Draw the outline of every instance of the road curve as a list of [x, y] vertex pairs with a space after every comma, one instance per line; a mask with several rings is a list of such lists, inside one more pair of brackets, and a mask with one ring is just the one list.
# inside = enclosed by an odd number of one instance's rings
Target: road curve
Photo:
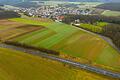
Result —
[[66, 63], [79, 68], [89, 71], [103, 75], [114, 78], [120, 79], [120, 73], [117, 73], [113, 72], [103, 69], [96, 67], [91, 66], [86, 64], [81, 64], [81, 63], [69, 60], [68, 60], [54, 56], [41, 52], [37, 50], [22, 48], [24, 47], [13, 46], [15, 45], [10, 45], [2, 43], [0, 43], [0, 47], [3, 48], [7, 48], [16, 50], [24, 52], [31, 54], [37, 55], [42, 57], [47, 58], [61, 62]]

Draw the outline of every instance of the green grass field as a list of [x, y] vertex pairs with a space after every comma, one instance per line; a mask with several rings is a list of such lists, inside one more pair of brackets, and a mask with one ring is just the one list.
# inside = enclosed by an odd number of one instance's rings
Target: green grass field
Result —
[[107, 10], [103, 12], [102, 15], [107, 16], [120, 16], [120, 12], [118, 11], [113, 11]]
[[[63, 54], [65, 54], [76, 57], [85, 59], [89, 61], [94, 64], [94, 63], [111, 67], [112, 68], [115, 70], [119, 70], [120, 72], [120, 57], [119, 53], [106, 42], [102, 39], [95, 35], [92, 35], [86, 32], [80, 30], [69, 25], [62, 23], [50, 22], [52, 23], [33, 21], [35, 20], [27, 20], [18, 18], [16, 19], [12, 19], [13, 21], [17, 21], [23, 23], [38, 25], [42, 25], [48, 28], [45, 30], [40, 30], [33, 32], [32, 32], [29, 34], [24, 35], [13, 39], [13, 41], [24, 44], [37, 47], [42, 47], [44, 48], [53, 50], [58, 51]], [[101, 27], [103, 26], [103, 23], [102, 23], [97, 24], [102, 26]]]
[[109, 78], [108, 78], [95, 74], [91, 73], [81, 70], [79, 70], [72, 68], [67, 67], [67, 65], [65, 66], [61, 63], [54, 61], [46, 59], [36, 56], [31, 55], [26, 53], [21, 52], [8, 49], [2, 48], [0, 48], [0, 80], [110, 80], [108, 79], [113, 80]]

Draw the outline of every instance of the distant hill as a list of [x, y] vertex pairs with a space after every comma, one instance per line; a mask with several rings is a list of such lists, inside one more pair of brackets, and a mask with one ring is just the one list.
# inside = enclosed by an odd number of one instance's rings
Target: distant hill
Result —
[[73, 1], [86, 2], [109, 2], [107, 3], [112, 2], [120, 2], [120, 0], [0, 0], [0, 4], [1, 2], [4, 3], [12, 3], [16, 2], [29, 1]]
[[26, 8], [33, 7], [38, 7], [39, 5], [37, 3], [33, 2], [20, 2], [22, 3], [14, 4], [13, 6]]
[[0, 0], [0, 3], [3, 4], [15, 4], [21, 2], [23, 0]]
[[109, 10], [116, 11], [120, 11], [120, 3], [107, 3], [99, 5], [95, 8], [97, 8]]
[[120, 2], [120, 0], [0, 0], [0, 2], [15, 2], [28, 1], [76, 1], [85, 2], [83, 1], [88, 2]]
[[14, 4], [24, 2], [28, 1], [26, 2], [31, 1], [65, 1], [78, 2], [108, 2], [106, 3], [115, 2], [120, 2], [120, 0], [0, 0], [0, 3], [5, 4]]
[[[42, 0], [42, 1], [76, 1], [77, 3], [77, 1], [82, 2], [109, 2], [107, 3], [112, 2], [120, 2], [120, 0]], [[26, 0], [29, 1], [35, 1], [33, 0]], [[41, 1], [39, 0], [36, 1]]]
[[4, 19], [13, 18], [19, 17], [21, 16], [17, 13], [12, 11], [5, 11], [1, 9], [0, 10], [0, 19]]

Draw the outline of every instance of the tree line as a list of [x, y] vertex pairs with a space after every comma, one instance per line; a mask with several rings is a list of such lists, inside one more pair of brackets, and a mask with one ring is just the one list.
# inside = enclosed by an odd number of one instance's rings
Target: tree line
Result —
[[87, 23], [94, 24], [96, 22], [106, 22], [111, 23], [120, 24], [120, 17], [110, 17], [99, 15], [73, 15], [69, 14], [71, 15], [64, 15], [64, 18], [62, 22], [69, 24], [72, 22], [73, 22], [78, 19], [79, 19], [81, 23]]
[[60, 53], [56, 51], [47, 49], [45, 48], [40, 48], [32, 46], [27, 46], [29, 45], [18, 43], [19, 42], [14, 42], [7, 40], [9, 41], [5, 41], [4, 43], [16, 46], [21, 47], [28, 49], [39, 50], [37, 51], [43, 52], [49, 54], [56, 55], [60, 55]]
[[110, 25], [105, 25], [107, 26], [103, 27], [102, 35], [106, 36], [111, 38], [116, 46], [120, 49], [120, 25], [116, 24], [108, 24]]
[[120, 11], [120, 2], [116, 3], [107, 3], [99, 5], [95, 8], [97, 8], [109, 10], [116, 11]]

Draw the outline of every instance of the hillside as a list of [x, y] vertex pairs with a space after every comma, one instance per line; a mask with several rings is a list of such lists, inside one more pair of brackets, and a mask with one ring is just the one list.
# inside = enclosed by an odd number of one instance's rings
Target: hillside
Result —
[[97, 8], [109, 10], [116, 11], [120, 11], [120, 3], [107, 3], [99, 5], [95, 8]]

